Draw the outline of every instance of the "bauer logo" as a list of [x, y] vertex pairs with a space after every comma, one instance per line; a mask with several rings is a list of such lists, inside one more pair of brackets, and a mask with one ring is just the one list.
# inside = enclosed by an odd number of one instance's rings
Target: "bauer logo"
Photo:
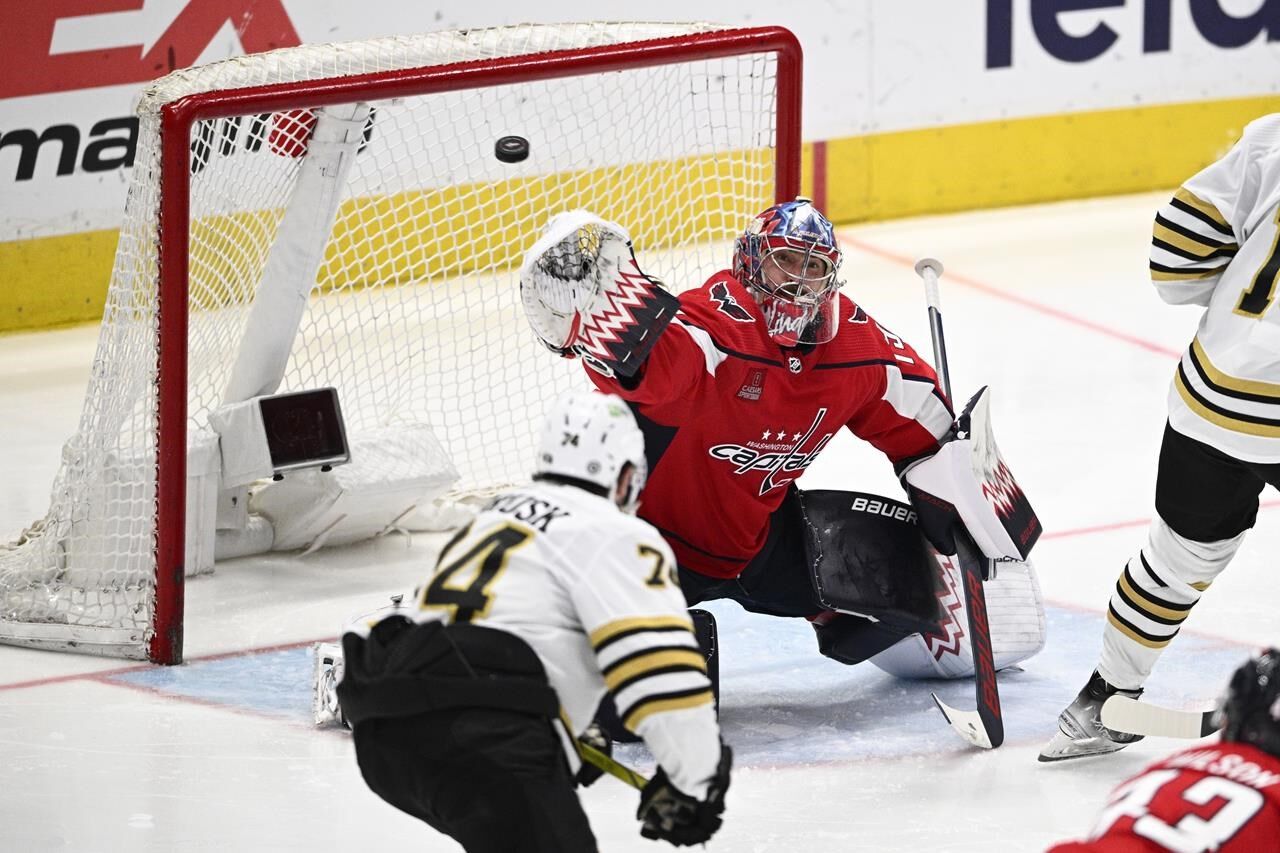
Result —
[[[1126, 4], [1121, 0], [1031, 0], [1016, 4], [1011, 0], [988, 0], [986, 27], [986, 68], [1007, 68], [1015, 64], [1014, 31], [1019, 34], [1018, 55], [1025, 56], [1024, 32], [1042, 50], [1062, 62], [1077, 63], [1092, 61], [1115, 48], [1133, 50], [1139, 43], [1144, 54], [1169, 52], [1175, 38], [1182, 44], [1197, 36], [1217, 48], [1241, 48], [1263, 35], [1268, 42], [1280, 41], [1280, 0], [1264, 0], [1250, 4], [1254, 10], [1241, 14], [1227, 8], [1242, 5], [1224, 0], [1199, 0], [1191, 4], [1190, 15], [1179, 15], [1175, 25], [1169, 0], [1141, 0], [1133, 5], [1143, 7], [1139, 15], [1110, 11]], [[1071, 13], [1065, 21], [1063, 13]]]
[[892, 501], [858, 496], [852, 501], [851, 510], [858, 512], [864, 512], [914, 524], [916, 520], [916, 514], [910, 507]]

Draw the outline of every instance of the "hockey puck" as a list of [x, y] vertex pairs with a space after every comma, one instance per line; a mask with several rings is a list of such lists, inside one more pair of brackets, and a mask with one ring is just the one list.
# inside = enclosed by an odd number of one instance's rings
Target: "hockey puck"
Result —
[[530, 149], [528, 140], [522, 137], [512, 135], [499, 138], [495, 144], [495, 157], [500, 161], [508, 163], [520, 162], [528, 158]]

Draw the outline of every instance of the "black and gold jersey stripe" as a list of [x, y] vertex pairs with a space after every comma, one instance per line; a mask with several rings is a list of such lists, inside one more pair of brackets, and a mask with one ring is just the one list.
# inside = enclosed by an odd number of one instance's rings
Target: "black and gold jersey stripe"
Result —
[[1166, 636], [1146, 632], [1134, 625], [1119, 614], [1114, 606], [1110, 604], [1107, 615], [1109, 624], [1131, 640], [1150, 649], [1161, 649], [1168, 645], [1178, 632], [1177, 628]]
[[1221, 266], [1206, 267], [1192, 266], [1173, 267], [1153, 261], [1149, 261], [1150, 276], [1153, 281], [1167, 282], [1172, 281], [1188, 281], [1208, 278], [1219, 274], [1223, 271]]
[[657, 617], [636, 617], [612, 621], [593, 630], [588, 638], [597, 655], [609, 645], [629, 637], [646, 632], [684, 629], [692, 633], [692, 622], [688, 617], [678, 616], [661, 616]]
[[1227, 264], [1240, 249], [1233, 231], [1220, 211], [1212, 204], [1198, 197], [1184, 187], [1180, 189], [1155, 217], [1149, 265], [1151, 279], [1158, 283], [1197, 282], [1220, 275]]
[[1187, 356], [1206, 387], [1225, 396], [1262, 403], [1280, 404], [1280, 384], [1256, 380], [1248, 380], [1234, 377], [1222, 371], [1213, 365], [1198, 338], [1192, 340]]
[[711, 687], [707, 686], [663, 693], [650, 694], [620, 709], [619, 715], [628, 730], [636, 731], [638, 726], [652, 714], [714, 704], [714, 697]]
[[1151, 245], [1191, 261], [1205, 261], [1220, 258], [1229, 259], [1238, 252], [1239, 246], [1234, 239], [1220, 239], [1204, 235], [1184, 227], [1160, 214], [1156, 215]]
[[1238, 412], [1209, 400], [1192, 385], [1185, 371], [1185, 363], [1180, 363], [1175, 374], [1174, 384], [1178, 393], [1187, 407], [1200, 418], [1225, 430], [1233, 432], [1269, 438], [1280, 438], [1280, 418], [1269, 418]]
[[1215, 205], [1200, 198], [1184, 187], [1180, 187], [1175, 193], [1169, 205], [1193, 217], [1219, 233], [1234, 239], [1234, 231], [1224, 215], [1219, 211]]
[[1115, 592], [1128, 606], [1152, 621], [1163, 625], [1178, 626], [1184, 621], [1192, 608], [1191, 604], [1179, 604], [1159, 598], [1142, 589], [1132, 577], [1127, 566], [1116, 584]]
[[658, 646], [644, 649], [621, 657], [602, 669], [606, 686], [611, 693], [615, 694], [645, 678], [676, 672], [693, 672], [706, 675], [706, 661], [700, 650], [682, 646]]
[[1148, 561], [1144, 550], [1128, 562], [1117, 581], [1109, 603], [1107, 616], [1109, 625], [1129, 639], [1149, 649], [1162, 649], [1175, 637], [1195, 604], [1195, 600], [1176, 600], [1175, 596], [1186, 595], [1185, 591], [1174, 588], [1159, 576]]

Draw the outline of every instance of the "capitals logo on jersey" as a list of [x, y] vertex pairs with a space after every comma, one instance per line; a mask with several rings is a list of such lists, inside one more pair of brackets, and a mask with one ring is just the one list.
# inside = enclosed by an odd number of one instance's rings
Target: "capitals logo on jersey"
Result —
[[828, 431], [806, 451], [805, 446], [816, 433], [828, 410], [824, 407], [818, 410], [812, 422], [804, 432], [789, 432], [784, 428], [775, 431], [768, 430], [757, 440], [748, 441], [746, 445], [726, 443], [713, 446], [707, 451], [712, 458], [725, 461], [734, 466], [734, 474], [746, 475], [754, 471], [765, 471], [758, 491], [761, 496], [776, 488], [784, 487], [799, 477], [834, 435]]
[[726, 283], [722, 281], [712, 286], [709, 292], [709, 296], [717, 305], [717, 310], [737, 322], [746, 323], [754, 323], [754, 318], [750, 312], [737, 301], [730, 292]]

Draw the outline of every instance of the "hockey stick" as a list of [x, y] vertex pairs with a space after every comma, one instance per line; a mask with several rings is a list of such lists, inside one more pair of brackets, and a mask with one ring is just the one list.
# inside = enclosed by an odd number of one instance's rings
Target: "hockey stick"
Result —
[[622, 764], [603, 752], [578, 739], [577, 744], [580, 757], [584, 760], [638, 790], [643, 790], [649, 780], [642, 775]]
[[[957, 561], [965, 590], [966, 607], [974, 666], [977, 707], [975, 711], [960, 710], [947, 705], [935, 693], [931, 694], [939, 709], [952, 727], [971, 744], [988, 749], [999, 747], [1005, 738], [983, 583], [983, 562], [987, 560], [961, 524], [955, 533]], [[924, 283], [936, 369], [940, 385], [949, 400], [952, 396], [942, 320], [938, 279], [943, 270], [941, 262], [931, 258], [923, 258], [916, 263], [915, 270]]]
[[1167, 708], [1136, 700], [1127, 696], [1113, 695], [1103, 705], [1101, 711], [1101, 722], [1108, 728], [1132, 734], [1177, 738], [1196, 739], [1206, 737], [1219, 731], [1216, 709], [1207, 711], [1185, 711]]

